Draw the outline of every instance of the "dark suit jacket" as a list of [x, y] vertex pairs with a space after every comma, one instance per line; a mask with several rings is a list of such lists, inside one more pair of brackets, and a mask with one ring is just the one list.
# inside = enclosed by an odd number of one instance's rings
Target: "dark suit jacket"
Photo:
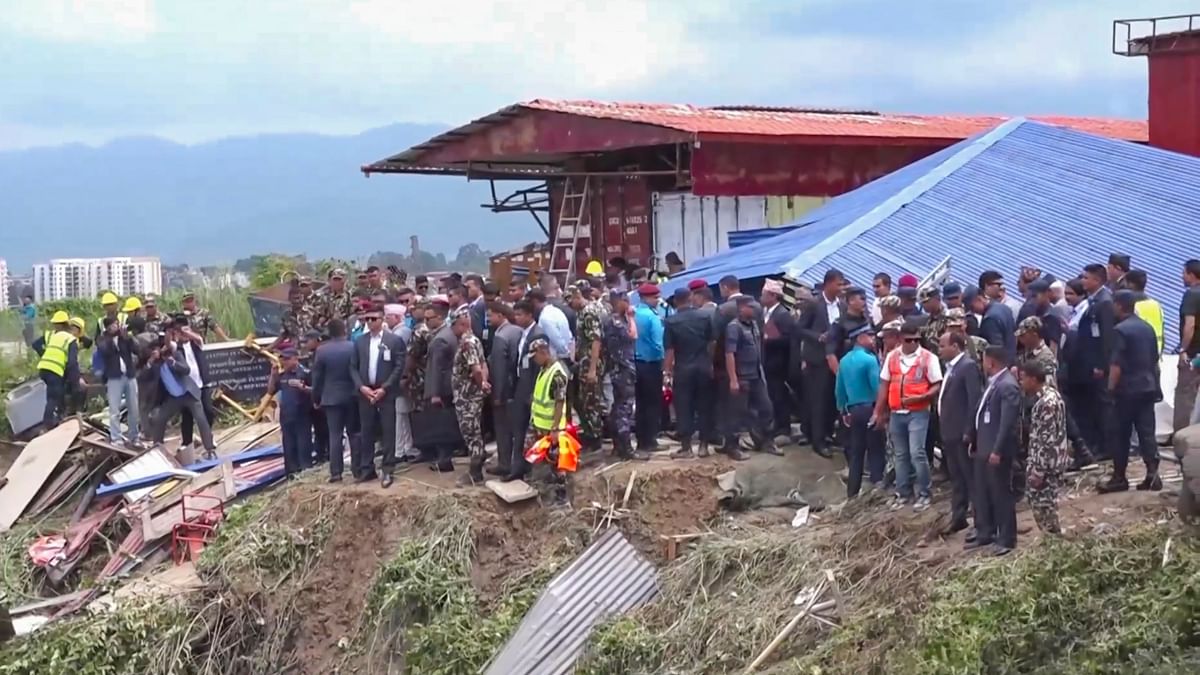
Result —
[[522, 330], [512, 323], [506, 323], [492, 333], [492, 348], [488, 356], [488, 367], [492, 390], [491, 399], [494, 404], [501, 404], [511, 400], [516, 386], [518, 359], [518, 351]]
[[991, 346], [1003, 346], [1007, 352], [1011, 362], [1015, 357], [1016, 351], [1015, 326], [1015, 318], [1011, 310], [1001, 302], [993, 301], [987, 307], [979, 327], [979, 336], [985, 339]]
[[[820, 339], [831, 327], [823, 293], [818, 295], [805, 305], [793, 330], [792, 361], [802, 361], [810, 365], [825, 364], [827, 351], [825, 343]], [[838, 301], [840, 315], [846, 314], [848, 308], [844, 302]]]
[[787, 308], [780, 304], [765, 315], [763, 338], [763, 364], [765, 372], [777, 374], [782, 378], [786, 376], [790, 360], [791, 337], [795, 326], [795, 319]]
[[[542, 328], [535, 323], [532, 327], [526, 341], [523, 351], [517, 355], [517, 367], [515, 388], [513, 397], [514, 401], [526, 402], [531, 401], [539, 369], [533, 360], [530, 345], [535, 339], [545, 339], [545, 334]], [[520, 337], [519, 333], [517, 339], [519, 345]]]
[[970, 430], [972, 425], [971, 419], [977, 412], [982, 391], [982, 377], [980, 366], [968, 354], [964, 354], [944, 376], [940, 394], [941, 406], [938, 412], [941, 436], [944, 442], [960, 442]]
[[1073, 354], [1074, 358], [1069, 367], [1073, 381], [1087, 381], [1092, 379], [1092, 369], [1100, 369], [1107, 375], [1109, 364], [1111, 363], [1116, 321], [1112, 295], [1108, 288], [1102, 288], [1089, 299], [1088, 308], [1079, 320], [1077, 338]]
[[[714, 308], [712, 319], [715, 343], [714, 354], [714, 371], [719, 377], [725, 373], [725, 334], [728, 324], [736, 320], [737, 314], [736, 299], [729, 299]], [[756, 301], [751, 301], [758, 321], [761, 335], [764, 326], [762, 305]]]
[[481, 298], [469, 305], [468, 311], [471, 318], [472, 327], [472, 331], [480, 340], [485, 342], [485, 346], [488, 341], [484, 339], [484, 332], [487, 328], [487, 317], [486, 302]]
[[95, 344], [103, 363], [103, 376], [105, 381], [123, 376], [121, 366], [123, 361], [126, 374], [132, 378], [136, 377], [137, 348], [132, 338], [125, 336], [110, 336], [102, 334]]
[[435, 397], [439, 397], [448, 405], [452, 397], [453, 391], [451, 381], [451, 374], [454, 356], [458, 343], [456, 336], [452, 332], [451, 326], [448, 321], [432, 335], [428, 347], [424, 396], [427, 401]]
[[1005, 370], [989, 391], [985, 390], [981, 409], [971, 416], [970, 420], [975, 431], [975, 445], [980, 456], [996, 453], [1005, 459], [1011, 460], [1017, 456], [1019, 440], [1019, 424], [1021, 412], [1021, 392], [1016, 380], [1009, 370]]
[[197, 364], [200, 376], [206, 388], [210, 388], [216, 385], [210, 378], [203, 346], [184, 340], [179, 343], [176, 350], [176, 357], [186, 363], [185, 350], [190, 349], [192, 352]]
[[351, 354], [350, 372], [356, 391], [363, 386], [385, 389], [385, 397], [393, 397], [398, 394], [399, 380], [403, 372], [406, 359], [406, 346], [400, 337], [384, 330], [381, 334], [380, 352], [376, 366], [376, 375], [374, 383], [369, 378], [370, 355], [369, 353], [371, 336], [369, 332], [361, 335], [354, 341], [354, 348]]
[[351, 361], [355, 346], [346, 339], [336, 339], [323, 344], [316, 350], [313, 366], [313, 398], [322, 406], [345, 405], [356, 401], [356, 390], [351, 373]]

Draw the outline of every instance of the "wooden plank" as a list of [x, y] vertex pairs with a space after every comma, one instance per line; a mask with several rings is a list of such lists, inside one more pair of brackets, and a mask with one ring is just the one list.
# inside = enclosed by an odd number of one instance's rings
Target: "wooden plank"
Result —
[[132, 450], [111, 444], [103, 437], [97, 434], [89, 434], [81, 437], [80, 440], [87, 445], [97, 448], [106, 450], [130, 458], [135, 458], [143, 454], [138, 451]]
[[78, 419], [68, 419], [49, 432], [29, 442], [7, 473], [8, 482], [0, 491], [0, 532], [7, 531], [22, 514], [78, 437], [80, 430]]

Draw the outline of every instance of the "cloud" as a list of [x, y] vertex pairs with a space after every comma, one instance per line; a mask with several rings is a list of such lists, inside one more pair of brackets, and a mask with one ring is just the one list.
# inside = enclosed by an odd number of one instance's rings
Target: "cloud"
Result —
[[156, 31], [157, 25], [153, 0], [34, 0], [27, 2], [11, 2], [0, 9], [0, 26], [17, 33], [61, 42], [126, 42], [143, 40]]

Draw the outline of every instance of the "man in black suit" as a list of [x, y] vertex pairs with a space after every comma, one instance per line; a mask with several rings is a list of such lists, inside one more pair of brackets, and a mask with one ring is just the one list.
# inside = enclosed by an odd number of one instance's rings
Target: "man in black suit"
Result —
[[[216, 416], [213, 400], [213, 392], [218, 383], [211, 380], [203, 350], [204, 340], [198, 333], [193, 330], [183, 316], [173, 322], [177, 347], [177, 357], [186, 362], [190, 368], [189, 379], [199, 387], [199, 398], [205, 421], [210, 430], [215, 422]], [[193, 434], [194, 426], [199, 426], [199, 421], [190, 406], [184, 408], [181, 420], [181, 445], [193, 445]]]
[[392, 484], [392, 473], [396, 464], [395, 445], [395, 411], [401, 376], [406, 359], [406, 348], [399, 336], [384, 330], [382, 311], [374, 308], [363, 315], [368, 329], [356, 339], [351, 357], [351, 376], [358, 394], [358, 406], [362, 433], [357, 455], [352, 447], [352, 467], [360, 483], [377, 477], [374, 462], [376, 441], [382, 442], [381, 485], [385, 488]]
[[978, 411], [983, 379], [979, 365], [966, 352], [966, 336], [959, 333], [945, 332], [939, 338], [939, 355], [947, 361], [937, 401], [940, 437], [944, 461], [952, 483], [952, 507], [950, 524], [943, 533], [949, 535], [967, 527], [967, 513], [972, 495], [973, 467], [967, 451], [967, 440], [971, 426], [971, 417]]
[[713, 435], [712, 402], [714, 397], [713, 360], [709, 350], [714, 338], [712, 334], [713, 327], [712, 312], [701, 311], [691, 305], [692, 292], [683, 287], [675, 291], [676, 312], [664, 320], [664, 345], [666, 352], [664, 370], [672, 377], [677, 425], [681, 447], [671, 457], [690, 457], [694, 455], [692, 444], [694, 431], [699, 430], [700, 456], [708, 456], [708, 443]]
[[1067, 395], [1073, 412], [1078, 413], [1075, 420], [1087, 445], [1100, 460], [1110, 457], [1115, 440], [1116, 417], [1108, 384], [1109, 371], [1114, 345], [1116, 320], [1111, 291], [1107, 287], [1107, 270], [1104, 265], [1093, 264], [1085, 266], [1080, 279], [1087, 297], [1085, 301], [1087, 305], [1077, 323], [1074, 346], [1067, 368], [1071, 383]]
[[763, 352], [763, 365], [766, 377], [767, 391], [773, 407], [774, 421], [771, 436], [791, 436], [791, 419], [793, 406], [787, 384], [790, 355], [791, 334], [795, 325], [795, 320], [791, 312], [782, 303], [783, 297], [782, 282], [769, 279], [764, 284], [761, 296], [761, 303], [764, 309]]
[[510, 412], [517, 379], [518, 354], [523, 330], [513, 324], [514, 310], [498, 300], [488, 303], [488, 326], [492, 346], [487, 358], [491, 390], [489, 402], [493, 412], [494, 433], [497, 445], [497, 466], [486, 469], [490, 475], [509, 476], [513, 464], [511, 460], [514, 449], [512, 416]]
[[827, 447], [828, 439], [832, 432], [835, 409], [833, 403], [833, 388], [838, 365], [837, 353], [830, 353], [827, 348], [830, 328], [848, 309], [841, 297], [846, 282], [843, 273], [833, 268], [824, 275], [821, 292], [806, 305], [794, 329], [800, 340], [804, 396], [809, 422], [809, 439], [815, 452], [828, 459], [832, 454]]
[[[964, 293], [964, 303], [970, 308], [972, 313], [980, 316], [978, 335], [988, 341], [990, 345], [1003, 347], [1010, 362], [1014, 361], [1016, 353], [1015, 314], [999, 300], [989, 298], [982, 290], [975, 287], [968, 287]], [[986, 275], [980, 279], [991, 282]]]
[[1137, 486], [1138, 490], [1161, 490], [1162, 483], [1158, 473], [1159, 458], [1155, 435], [1154, 405], [1162, 398], [1160, 383], [1159, 355], [1155, 331], [1147, 322], [1133, 312], [1139, 297], [1133, 290], [1121, 289], [1112, 294], [1112, 303], [1117, 323], [1115, 329], [1116, 337], [1107, 383], [1109, 395], [1115, 402], [1115, 420], [1112, 446], [1110, 450], [1113, 461], [1113, 473], [1109, 480], [1098, 488], [1101, 494], [1128, 490], [1126, 472], [1130, 451], [1130, 436], [1136, 431], [1139, 453], [1146, 467], [1146, 474], [1142, 482]]
[[1016, 547], [1016, 495], [1013, 483], [1015, 462], [1018, 454], [1021, 405], [1021, 389], [1009, 369], [1008, 353], [1003, 346], [990, 346], [985, 352], [984, 369], [988, 377], [988, 384], [981, 397], [980, 405], [971, 418], [975, 474], [975, 510], [976, 540], [966, 544], [969, 549], [990, 546], [994, 555], [1005, 555]]
[[530, 421], [531, 403], [536, 380], [540, 369], [533, 359], [533, 352], [530, 346], [535, 340], [545, 339], [545, 333], [535, 321], [535, 309], [528, 300], [520, 300], [513, 305], [513, 321], [521, 332], [515, 354], [514, 389], [509, 409], [512, 435], [512, 450], [508, 480], [522, 479], [530, 468], [524, 459], [524, 444]]
[[426, 401], [426, 410], [430, 412], [429, 422], [435, 426], [437, 461], [435, 468], [440, 471], [453, 471], [452, 457], [458, 443], [449, 439], [460, 439], [457, 420], [453, 407], [453, 390], [451, 379], [454, 356], [458, 343], [447, 318], [451, 307], [445, 303], [434, 300], [427, 315], [426, 324], [432, 331], [428, 346], [424, 397]]
[[355, 455], [353, 448], [357, 445], [358, 415], [354, 380], [351, 375], [351, 362], [355, 346], [347, 340], [345, 324], [341, 318], [334, 317], [325, 325], [330, 339], [319, 346], [315, 353], [312, 372], [313, 382], [313, 399], [324, 414], [329, 441], [328, 446], [330, 469], [329, 483], [341, 482], [344, 468], [344, 454], [343, 433], [349, 437], [352, 450], [352, 462]]

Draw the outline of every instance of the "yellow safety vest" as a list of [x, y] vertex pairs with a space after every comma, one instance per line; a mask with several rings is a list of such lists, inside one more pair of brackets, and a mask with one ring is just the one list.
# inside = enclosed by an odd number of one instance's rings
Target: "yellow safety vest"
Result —
[[70, 345], [75, 341], [75, 337], [67, 331], [57, 331], [45, 342], [43, 354], [38, 364], [38, 369], [48, 371], [61, 377], [65, 375]]
[[532, 424], [538, 431], [560, 430], [566, 428], [566, 408], [565, 404], [562, 414], [556, 424], [554, 416], [556, 404], [551, 394], [551, 382], [556, 374], [560, 373], [566, 378], [568, 374], [565, 366], [560, 362], [556, 361], [551, 365], [543, 369], [536, 380], [531, 407], [531, 418]]
[[1157, 340], [1158, 351], [1161, 354], [1164, 348], [1164, 323], [1161, 305], [1157, 301], [1148, 298], [1139, 301], [1135, 304], [1134, 313], [1149, 324], [1154, 330]]
[[[123, 312], [118, 312], [116, 318], [120, 326], [124, 327], [126, 324], [129, 316]], [[104, 324], [106, 317], [102, 316], [97, 319], [97, 325], [100, 333], [104, 333]]]

